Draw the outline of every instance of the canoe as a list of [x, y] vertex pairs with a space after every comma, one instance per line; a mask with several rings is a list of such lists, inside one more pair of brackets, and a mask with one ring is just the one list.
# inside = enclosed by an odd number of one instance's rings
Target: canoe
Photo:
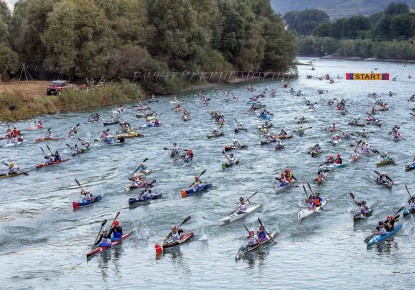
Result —
[[236, 149], [246, 149], [249, 147], [246, 145], [241, 145], [241, 147], [233, 146], [225, 146], [225, 151], [228, 151]]
[[294, 181], [290, 184], [288, 183], [287, 185], [283, 186], [279, 185], [281, 184], [275, 185], [276, 194], [278, 194], [287, 190], [293, 187], [294, 187], [298, 186], [298, 182]]
[[384, 235], [383, 236], [379, 235], [375, 235], [371, 238], [367, 244], [368, 248], [370, 246], [378, 243], [385, 240], [397, 232], [402, 226], [401, 224], [396, 224], [393, 230], [388, 232]]
[[388, 165], [392, 164], [396, 164], [395, 163], [393, 159], [387, 159], [383, 160], [377, 163], [376, 164], [377, 167]]
[[231, 167], [235, 165], [238, 165], [239, 164], [239, 160], [237, 160], [234, 164], [230, 164], [225, 162], [222, 162], [221, 165], [222, 170], [226, 170], [224, 169]]
[[261, 118], [266, 120], [270, 120], [270, 115], [267, 114], [263, 114], [259, 116]]
[[212, 184], [199, 184], [201, 185], [197, 188], [193, 188], [183, 189], [181, 191], [181, 196], [182, 198], [193, 195], [200, 192], [205, 191], [211, 188], [212, 186]]
[[101, 200], [102, 198], [101, 194], [93, 197], [93, 200], [84, 200], [71, 203], [73, 204], [73, 208], [74, 210], [78, 208], [79, 207], [89, 206]]
[[367, 125], [363, 124], [349, 122], [348, 125], [361, 127], [365, 127]]
[[220, 137], [225, 135], [224, 132], [220, 132], [219, 134], [211, 134], [207, 136], [208, 139]]
[[[259, 245], [255, 245], [250, 247], [245, 245], [245, 246], [240, 247], [238, 251], [238, 257], [241, 257], [247, 254], [252, 253], [258, 250], [262, 249], [267, 246], [271, 244], [272, 244], [272, 240], [268, 238], [267, 240], [263, 242]], [[275, 232], [270, 234], [273, 239], [275, 238], [276, 234]]]
[[114, 125], [119, 124], [119, 120], [116, 120], [111, 122], [109, 121], [103, 122], [103, 125], [106, 126]]
[[106, 250], [121, 243], [124, 240], [130, 236], [132, 232], [130, 232], [122, 236], [122, 239], [117, 241], [111, 242], [111, 247], [99, 247], [95, 249], [87, 254], [87, 258], [91, 257], [93, 255]]
[[312, 157], [315, 157], [319, 155], [324, 151], [322, 150], [318, 151], [314, 151], [314, 150], [310, 152]]
[[246, 212], [242, 213], [238, 213], [239, 210], [236, 210], [235, 212], [220, 220], [221, 223], [225, 224], [229, 224], [229, 223], [243, 218], [259, 209], [263, 206], [262, 204], [258, 204], [256, 205], [252, 205], [248, 207]]
[[190, 239], [194, 236], [194, 233], [193, 232], [187, 233], [186, 233], [181, 236], [181, 239], [176, 241], [172, 239], [165, 240], [162, 245], [163, 249], [166, 249], [174, 247], [184, 243], [191, 240]]
[[287, 135], [283, 136], [275, 135], [277, 136], [272, 136], [276, 139], [282, 140], [286, 139], [290, 139], [293, 138], [293, 135]]
[[389, 179], [387, 182], [388, 183], [384, 183], [378, 178], [376, 178], [376, 183], [384, 186], [389, 189], [392, 189], [393, 185], [393, 181], [392, 183]]
[[406, 165], [405, 166], [405, 171], [407, 171], [411, 170], [415, 168], [415, 161], [414, 163]]
[[37, 163], [36, 168], [40, 168], [52, 165], [54, 165], [68, 161], [70, 159], [62, 159], [61, 161], [57, 161], [50, 163], [44, 163], [38, 164]]
[[23, 172], [18, 172], [14, 174], [6, 173], [4, 173], [0, 174], [0, 179], [4, 178], [8, 178], [18, 176], [24, 174]]
[[129, 198], [128, 202], [130, 207], [131, 206], [146, 205], [150, 203], [151, 199], [152, 200], [158, 199], [162, 197], [162, 193], [155, 193], [157, 194], [152, 194], [152, 196], [148, 197], [130, 198]]
[[37, 138], [35, 141], [36, 143], [48, 141], [55, 141], [63, 139], [61, 138]]
[[129, 132], [131, 133], [120, 134], [116, 135], [117, 139], [124, 138], [131, 138], [140, 137], [144, 137], [144, 135], [137, 132]]
[[141, 177], [149, 174], [153, 171], [150, 169], [146, 169], [148, 170], [145, 170], [141, 172], [136, 173], [133, 175], [127, 178], [130, 180], [131, 180], [136, 177]]
[[415, 209], [409, 209], [405, 208], [403, 212], [403, 216], [405, 217], [411, 215], [411, 214], [415, 214]]
[[369, 213], [364, 215], [365, 214], [359, 213], [355, 214], [353, 217], [354, 222], [355, 222], [366, 219], [372, 215], [373, 209], [369, 209]]
[[324, 199], [321, 205], [314, 210], [309, 210], [308, 208], [303, 210], [298, 213], [298, 219], [300, 220], [305, 218], [316, 212], [322, 211], [320, 210], [325, 206], [329, 199]]

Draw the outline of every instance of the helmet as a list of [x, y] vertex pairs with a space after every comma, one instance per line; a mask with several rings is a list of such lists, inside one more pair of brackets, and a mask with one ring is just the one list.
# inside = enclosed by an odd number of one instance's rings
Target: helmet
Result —
[[8, 165], [11, 167], [15, 166], [14, 165], [14, 163], [12, 162]]
[[230, 157], [234, 157], [234, 155], [232, 154], [230, 154]]
[[380, 174], [385, 175], [386, 175], [386, 171], [385, 173], [384, 171]]
[[341, 155], [339, 154], [337, 154], [337, 157], [341, 157]]
[[240, 197], [239, 199], [240, 201], [244, 201], [244, 197]]
[[255, 233], [254, 229], [250, 229], [249, 232], [250, 234], [253, 233], [251, 234]]
[[333, 159], [333, 156], [331, 155], [330, 154], [329, 159]]
[[105, 233], [107, 233], [107, 231], [105, 227], [102, 232]]
[[200, 179], [199, 178], [198, 176], [194, 176], [196, 177], [194, 178], [196, 181]]
[[264, 229], [265, 229], [263, 225], [260, 225], [259, 229], [263, 230]]
[[386, 152], [384, 152], [384, 155], [388, 155], [388, 153]]
[[172, 225], [171, 228], [172, 229], [178, 228], [175, 226], [177, 225]]
[[285, 171], [288, 175], [290, 173], [290, 169], [286, 169]]
[[392, 215], [388, 215], [387, 218], [388, 219], [392, 219], [394, 217]]
[[314, 146], [318, 146], [319, 148], [320, 145], [318, 143]]
[[379, 225], [383, 225], [385, 223], [383, 221], [379, 221], [378, 224]]
[[177, 144], [175, 143], [172, 144], [175, 146], [177, 146]]
[[115, 222], [114, 220], [114, 225], [117, 226], [119, 226], [119, 221], [117, 219]]
[[366, 204], [366, 201], [364, 200], [363, 199], [362, 204]]
[[190, 148], [187, 152], [187, 153], [191, 154], [192, 152], [192, 150]]
[[284, 177], [285, 176], [284, 173], [281, 173], [281, 177]]

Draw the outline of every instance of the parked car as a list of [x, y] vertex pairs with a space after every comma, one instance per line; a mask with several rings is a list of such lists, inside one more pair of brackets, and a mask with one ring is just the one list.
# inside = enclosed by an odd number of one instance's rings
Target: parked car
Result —
[[60, 95], [62, 91], [66, 90], [68, 88], [68, 84], [67, 81], [63, 80], [54, 80], [49, 86], [47, 89], [47, 95]]

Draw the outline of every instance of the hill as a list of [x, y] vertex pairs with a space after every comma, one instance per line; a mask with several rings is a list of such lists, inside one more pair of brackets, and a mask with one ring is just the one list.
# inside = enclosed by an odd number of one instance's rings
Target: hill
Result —
[[415, 0], [384, 0], [380, 1], [368, 0], [316, 0], [312, 1], [306, 0], [293, 0], [289, 1], [283, 0], [271, 0], [271, 4], [274, 11], [283, 15], [288, 12], [294, 10], [317, 9], [323, 10], [325, 12], [329, 15], [331, 19], [335, 19], [345, 17], [349, 17], [355, 15], [362, 15], [367, 16], [384, 10], [389, 4], [394, 2], [405, 3], [411, 8], [415, 8]]

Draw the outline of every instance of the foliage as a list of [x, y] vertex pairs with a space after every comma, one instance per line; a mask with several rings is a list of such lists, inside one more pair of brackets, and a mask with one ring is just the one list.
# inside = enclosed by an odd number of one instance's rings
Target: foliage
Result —
[[307, 9], [303, 11], [292, 11], [285, 14], [284, 19], [290, 29], [296, 32], [300, 35], [308, 35], [312, 33], [316, 27], [324, 23], [328, 22], [329, 16], [323, 11], [316, 9]]

